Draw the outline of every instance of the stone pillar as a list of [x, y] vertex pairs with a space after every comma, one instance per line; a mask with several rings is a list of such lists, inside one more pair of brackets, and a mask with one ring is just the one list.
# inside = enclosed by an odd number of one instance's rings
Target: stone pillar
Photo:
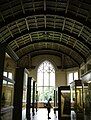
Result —
[[13, 116], [12, 120], [22, 120], [22, 100], [23, 92], [23, 88], [24, 74], [24, 68], [20, 67], [17, 67], [16, 69], [15, 78], [14, 91], [14, 98], [13, 105], [14, 107], [13, 112]]
[[33, 100], [32, 107], [32, 111], [33, 117], [35, 115], [34, 110], [35, 98], [35, 81], [33, 81]]
[[28, 77], [27, 88], [27, 98], [26, 111], [26, 116], [27, 120], [30, 120], [31, 119], [30, 115], [30, 111], [31, 101], [31, 81], [32, 77]]
[[5, 57], [6, 45], [4, 44], [0, 44], [0, 120], [1, 120], [1, 103], [2, 91], [3, 77], [4, 65]]
[[56, 105], [56, 90], [54, 90], [54, 108]]
[[[38, 108], [38, 92], [36, 88], [36, 112], [37, 112], [37, 108]], [[37, 84], [36, 84], [37, 85]], [[36, 87], [37, 88], [37, 87]]]
[[58, 90], [56, 90], [56, 106], [59, 106], [57, 105], [58, 103]]
[[80, 79], [81, 71], [79, 67], [78, 72], [78, 81]]
[[62, 88], [58, 87], [58, 120], [61, 120], [61, 89]]

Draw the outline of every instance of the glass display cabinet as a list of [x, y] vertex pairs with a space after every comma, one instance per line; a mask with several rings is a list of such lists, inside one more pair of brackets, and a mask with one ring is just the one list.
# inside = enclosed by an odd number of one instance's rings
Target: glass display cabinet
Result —
[[84, 109], [83, 111], [83, 89], [82, 80], [75, 80], [70, 84], [71, 90], [71, 110], [73, 110], [76, 114], [76, 119], [81, 120], [79, 119], [83, 119], [84, 115], [83, 114]]
[[25, 109], [26, 108], [26, 104], [27, 92], [27, 86], [28, 74], [25, 69], [24, 76], [23, 89], [23, 93], [22, 104], [22, 108]]
[[88, 94], [88, 83], [87, 82], [83, 82], [83, 107], [85, 110], [86, 102], [86, 98]]
[[13, 104], [13, 99], [14, 85], [14, 81], [8, 78], [4, 77], [2, 78], [4, 78], [3, 82], [2, 91], [2, 108], [5, 107], [3, 108], [10, 106], [14, 105]]
[[12, 73], [8, 72], [4, 72], [3, 80], [2, 91], [1, 106], [1, 119], [3, 120], [7, 120], [5, 119], [10, 120], [12, 119], [13, 102], [14, 88], [14, 80], [12, 78]]
[[91, 83], [83, 83], [83, 98], [84, 106], [85, 120], [91, 120]]
[[71, 98], [70, 94], [71, 96], [70, 91], [70, 86], [62, 86], [58, 87], [58, 119], [61, 120], [71, 120], [71, 102], [70, 99]]
[[54, 91], [54, 107], [58, 107], [58, 89], [57, 87]]
[[54, 113], [56, 116], [56, 111], [58, 111], [58, 88], [55, 88], [54, 93], [54, 108], [53, 106]]

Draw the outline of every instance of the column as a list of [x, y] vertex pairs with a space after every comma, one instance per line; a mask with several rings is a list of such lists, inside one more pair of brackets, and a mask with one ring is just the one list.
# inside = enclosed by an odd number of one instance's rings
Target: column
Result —
[[79, 67], [78, 72], [78, 80], [80, 80], [80, 72], [81, 72]]
[[33, 117], [35, 115], [34, 110], [35, 98], [35, 81], [33, 81], [33, 100], [32, 107], [32, 111]]
[[62, 88], [58, 87], [58, 120], [61, 120], [61, 89]]
[[20, 67], [18, 67], [16, 68], [15, 79], [14, 92], [14, 98], [13, 105], [14, 107], [13, 112], [13, 116], [12, 120], [22, 120], [22, 100], [23, 92], [23, 88], [24, 74], [24, 68]]
[[56, 90], [54, 90], [54, 107], [56, 107]]
[[31, 81], [32, 77], [28, 77], [27, 88], [27, 98], [26, 111], [26, 116], [27, 120], [30, 120], [31, 116], [30, 118], [30, 112], [31, 100]]
[[36, 113], [37, 111], [38, 103], [37, 105], [38, 99], [38, 93], [37, 88], [37, 84], [35, 84], [35, 103]]
[[56, 106], [58, 106], [58, 90], [56, 90]]
[[1, 104], [2, 90], [3, 78], [4, 64], [5, 58], [6, 44], [0, 44], [0, 120], [1, 120]]

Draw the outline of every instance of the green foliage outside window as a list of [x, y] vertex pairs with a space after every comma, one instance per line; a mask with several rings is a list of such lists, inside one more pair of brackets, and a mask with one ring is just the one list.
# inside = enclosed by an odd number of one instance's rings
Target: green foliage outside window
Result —
[[43, 93], [43, 91], [42, 91], [39, 93], [38, 98], [39, 101], [43, 101], [47, 100], [51, 97], [53, 101], [54, 97], [54, 88], [52, 87], [46, 87], [46, 88]]

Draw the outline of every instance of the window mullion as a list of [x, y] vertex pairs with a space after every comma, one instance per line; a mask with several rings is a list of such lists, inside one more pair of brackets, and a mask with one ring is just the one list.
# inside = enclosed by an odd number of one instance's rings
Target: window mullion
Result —
[[48, 69], [49, 73], [48, 71], [49, 77], [49, 92], [50, 90], [50, 67], [49, 65], [49, 71]]
[[[51, 79], [55, 80], [54, 79], [54, 74], [53, 76], [50, 74], [54, 73], [55, 74], [54, 70], [55, 72], [54, 68], [50, 62], [46, 61], [44, 61], [40, 66], [38, 69], [38, 72], [40, 72], [41, 70], [42, 74], [41, 75], [37, 74], [40, 76], [38, 76], [38, 80], [42, 80], [41, 81], [37, 83], [41, 83], [37, 85], [40, 86], [41, 84], [42, 89], [38, 89], [42, 91], [38, 92], [40, 93], [40, 98], [41, 100], [45, 100], [46, 97], [50, 97], [50, 94], [53, 98], [52, 92], [51, 95], [49, 91], [52, 91], [52, 86], [54, 86], [54, 83], [53, 85]], [[46, 96], [47, 95], [49, 96]]]
[[[43, 65], [43, 94], [44, 92], [44, 79], [45, 81], [44, 76], [44, 62]], [[44, 100], [44, 95], [43, 98]]]

